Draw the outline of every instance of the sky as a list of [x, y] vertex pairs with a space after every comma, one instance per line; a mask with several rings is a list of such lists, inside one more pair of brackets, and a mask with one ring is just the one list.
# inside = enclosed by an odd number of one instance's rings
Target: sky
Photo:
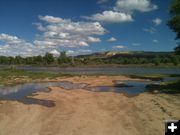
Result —
[[59, 55], [59, 52], [64, 51], [69, 55], [89, 54], [90, 53], [108, 51], [173, 51], [176, 45], [175, 34], [171, 31], [167, 25], [167, 20], [170, 18], [169, 13], [169, 7], [171, 0], [0, 0], [0, 55], [11, 56], [16, 56], [18, 55], [25, 56], [44, 55], [47, 51], [55, 55]]

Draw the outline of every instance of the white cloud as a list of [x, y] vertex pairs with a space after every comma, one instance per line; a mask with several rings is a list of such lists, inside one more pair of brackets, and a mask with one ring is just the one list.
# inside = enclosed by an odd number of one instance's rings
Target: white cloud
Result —
[[88, 54], [92, 53], [92, 50], [86, 49], [79, 49], [75, 50], [69, 50], [66, 52], [68, 56], [72, 56], [81, 55]]
[[54, 49], [55, 50], [50, 51], [49, 53], [50, 53], [55, 56], [58, 57], [60, 54], [60, 52]]
[[[151, 4], [151, 0], [117, 0], [112, 10], [106, 11], [101, 12], [103, 13], [97, 13], [90, 16], [82, 16], [82, 18], [84, 18], [88, 20], [97, 21], [104, 23], [118, 23], [127, 22], [131, 22], [133, 21], [133, 17], [132, 16], [135, 11], [144, 12], [146, 12], [154, 10], [158, 8], [158, 6], [152, 3]], [[98, 3], [104, 3], [108, 1], [109, 0], [99, 0]]]
[[149, 27], [151, 28], [143, 28], [142, 30], [151, 34], [153, 34], [158, 31], [153, 27]]
[[1, 35], [0, 33], [0, 41], [3, 41], [3, 44], [0, 45], [0, 55], [9, 56], [15, 56], [19, 55], [24, 56], [43, 55], [44, 53], [50, 51], [46, 48], [47, 49], [42, 49], [37, 46], [33, 45], [33, 44], [26, 41], [15, 36], [10, 35], [2, 33]]
[[119, 46], [113, 46], [113, 49], [122, 49], [126, 48], [126, 47], [122, 45], [117, 45]]
[[158, 43], [160, 42], [156, 39], [154, 39], [153, 41], [154, 43]]
[[124, 12], [109, 11], [103, 11], [102, 13], [98, 13], [93, 15], [89, 17], [87, 16], [83, 16], [83, 18], [90, 20], [97, 21], [105, 23], [116, 23], [129, 22], [133, 21], [133, 19], [131, 15], [130, 14], [122, 13]]
[[25, 42], [24, 41], [15, 36], [11, 36], [7, 34], [2, 33], [1, 35], [0, 33], [0, 41], [3, 41], [9, 44], [9, 45], [13, 44], [17, 44]]
[[117, 12], [118, 11], [129, 13], [133, 13], [135, 11], [146, 12], [154, 10], [158, 8], [158, 6], [154, 4], [151, 3], [151, 0], [117, 0], [116, 4], [114, 8]]
[[88, 47], [91, 43], [100, 42], [101, 42], [100, 38], [99, 38], [95, 36], [103, 35], [107, 32], [106, 31], [99, 22], [74, 22], [69, 19], [63, 19], [58, 17], [48, 16], [39, 16], [39, 19], [43, 22], [39, 23], [35, 23], [33, 24], [37, 26], [37, 28], [41, 33], [36, 37], [32, 43], [26, 41], [15, 36], [12, 36], [4, 33], [0, 34], [0, 55], [11, 56], [18, 56], [16, 55], [26, 56], [43, 55], [47, 52], [49, 52], [55, 55], [59, 54], [57, 50], [58, 50], [63, 47], [63, 48], [67, 50], [69, 48], [80, 48], [77, 52], [78, 53], [90, 53], [91, 51], [87, 49], [81, 49], [83, 47]]
[[151, 21], [157, 26], [161, 24], [162, 22], [163, 21], [159, 18], [156, 18]]
[[43, 54], [44, 50], [39, 49], [38, 47], [33, 45], [32, 43], [26, 42], [26, 41], [15, 36], [13, 36], [6, 34], [2, 33], [1, 35], [0, 33], [0, 41], [1, 41], [4, 43], [0, 45], [0, 55], [9, 56], [18, 56], [16, 55], [26, 56], [39, 55]]
[[81, 47], [85, 47], [89, 46], [90, 43], [98, 42], [102, 41], [98, 38], [93, 36], [106, 34], [106, 31], [101, 25], [99, 22], [74, 22], [69, 19], [63, 19], [58, 17], [48, 16], [39, 16], [40, 20], [44, 21], [43, 22], [43, 23], [37, 25], [38, 30], [40, 25], [43, 29], [44, 28], [42, 32], [41, 38], [36, 40], [34, 43], [37, 45], [43, 43], [48, 46], [64, 47], [71, 48]]
[[92, 50], [86, 49], [81, 49], [79, 50], [78, 51], [78, 52], [85, 53], [92, 53]]
[[99, 4], [103, 4], [108, 2], [110, 0], [98, 0], [97, 3]]
[[75, 51], [71, 50], [67, 50], [66, 53], [68, 56], [73, 56], [75, 53]]
[[62, 19], [62, 18], [50, 16], [46, 15], [47, 16], [41, 16], [40, 14], [39, 19], [45, 21], [49, 23], [61, 23], [65, 21]]
[[87, 41], [91, 43], [101, 42], [102, 41], [98, 38], [93, 37], [89, 36]]
[[110, 38], [106, 41], [110, 42], [114, 42], [118, 40], [117, 39], [113, 37]]

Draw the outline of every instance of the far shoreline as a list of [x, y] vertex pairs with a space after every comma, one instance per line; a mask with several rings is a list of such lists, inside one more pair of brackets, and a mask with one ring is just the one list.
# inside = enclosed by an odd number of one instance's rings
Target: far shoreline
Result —
[[33, 67], [40, 68], [61, 68], [59, 69], [63, 68], [61, 69], [66, 68], [180, 68], [180, 65], [168, 64], [161, 64], [157, 66], [158, 65], [150, 64], [138, 64], [140, 65], [136, 64], [106, 64], [102, 65], [102, 64], [100, 65], [77, 65], [79, 66], [71, 65], [62, 65], [64, 66], [58, 65], [0, 65], [0, 69], [3, 68], [8, 68], [12, 67], [16, 68], [23, 67], [31, 67], [35, 68]]

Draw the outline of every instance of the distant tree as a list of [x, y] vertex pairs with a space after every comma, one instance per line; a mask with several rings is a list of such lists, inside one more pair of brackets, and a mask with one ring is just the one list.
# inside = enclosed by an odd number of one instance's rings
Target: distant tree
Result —
[[179, 63], [179, 56], [175, 55], [173, 55], [171, 61], [172, 59], [172, 63], [175, 65], [178, 65]]
[[157, 67], [159, 65], [161, 60], [160, 60], [159, 56], [156, 56], [156, 59], [155, 57], [153, 62]]
[[43, 58], [46, 65], [52, 64], [54, 62], [54, 58], [52, 54], [50, 53], [46, 53], [44, 57]]
[[34, 64], [34, 62], [33, 57], [26, 57], [25, 60], [25, 64]]
[[[171, 19], [168, 21], [168, 26], [175, 32], [177, 36], [176, 37], [176, 38], [179, 42], [180, 36], [180, 0], [173, 0], [170, 8]], [[179, 44], [175, 49], [176, 54], [180, 55], [180, 42], [177, 44]]]
[[133, 59], [132, 57], [133, 64], [137, 64], [138, 62], [138, 60], [135, 56]]
[[43, 58], [40, 54], [39, 56], [35, 56], [34, 55], [33, 60], [35, 64], [39, 64], [43, 63]]
[[14, 57], [11, 57], [10, 55], [9, 60], [9, 64], [14, 64]]
[[60, 56], [58, 58], [58, 63], [61, 64], [66, 64], [71, 63], [72, 60], [68, 57], [67, 56], [65, 51], [63, 52], [61, 52]]
[[140, 58], [139, 60], [140, 64], [144, 64], [148, 63], [147, 59], [145, 58]]
[[20, 56], [16, 56], [15, 59], [15, 64], [23, 64], [24, 59]]

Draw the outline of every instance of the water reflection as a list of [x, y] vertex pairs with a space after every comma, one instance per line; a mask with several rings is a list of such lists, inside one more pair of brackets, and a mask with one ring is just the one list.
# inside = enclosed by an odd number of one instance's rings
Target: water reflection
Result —
[[31, 83], [21, 84], [14, 86], [1, 86], [0, 89], [0, 99], [3, 100], [10, 100], [17, 101], [21, 102], [25, 104], [36, 104], [45, 106], [50, 107], [54, 106], [55, 105], [54, 101], [48, 100], [44, 100], [27, 97], [31, 95], [31, 96], [38, 91], [48, 92], [49, 91], [48, 87], [53, 87], [51, 86], [57, 87], [61, 87], [68, 90], [82, 88], [86, 86], [88, 84], [78, 84], [65, 81], [61, 81], [63, 82], [55, 82], [37, 83]]
[[[134, 96], [146, 91], [146, 86], [149, 84], [158, 84], [162, 82], [160, 81], [137, 81], [133, 80], [129, 81], [121, 81], [115, 80], [114, 82], [113, 80], [114, 86], [101, 86], [91, 87], [84, 83], [74, 83], [66, 81], [57, 82], [31, 83], [21, 84], [14, 86], [0, 86], [0, 100], [10, 100], [17, 101], [21, 102], [25, 104], [35, 104], [42, 105], [47, 107], [51, 107], [55, 106], [55, 102], [51, 100], [45, 100], [33, 98], [33, 96], [36, 92], [41, 91], [45, 92], [49, 92], [49, 87], [62, 87], [62, 88], [67, 90], [80, 89], [84, 89], [89, 91], [98, 92], [110, 92], [123, 93], [129, 96]], [[165, 78], [164, 80], [165, 82], [168, 81], [176, 80], [178, 78]]]
[[17, 67], [17, 69], [21, 69], [29, 71], [37, 72], [46, 71], [50, 71], [56, 73], [60, 72], [63, 73], [78, 74], [82, 75], [83, 74], [106, 74], [104, 75], [111, 74], [117, 75], [124, 74], [131, 74], [135, 75], [146, 74], [180, 74], [180, 69], [178, 68], [153, 68], [133, 67], [96, 67], [90, 68], [92, 67], [86, 68], [88, 67], [82, 67], [80, 68], [76, 67], [70, 68], [72, 67], [67, 68], [51, 67], [37, 67], [24, 66], [20, 67]]
[[89, 87], [85, 88], [90, 91], [99, 92], [110, 92], [123, 93], [129, 96], [135, 96], [145, 91], [146, 89], [146, 85], [151, 83], [153, 82], [143, 81], [122, 81], [124, 82], [120, 81], [121, 82], [117, 81], [116, 81], [114, 85], [115, 86], [105, 86]]

